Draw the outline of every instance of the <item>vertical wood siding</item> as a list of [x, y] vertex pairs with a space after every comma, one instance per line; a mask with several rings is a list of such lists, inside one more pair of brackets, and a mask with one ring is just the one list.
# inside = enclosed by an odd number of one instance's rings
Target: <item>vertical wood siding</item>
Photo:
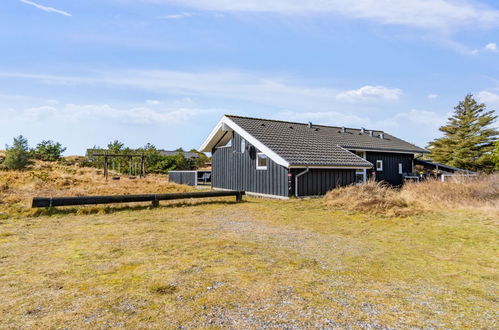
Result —
[[[414, 156], [410, 154], [386, 153], [374, 152], [366, 152], [366, 159], [374, 165], [373, 169], [368, 171], [370, 177], [373, 171], [376, 172], [376, 181], [384, 181], [392, 185], [402, 185], [403, 181], [403, 176], [399, 172], [399, 163], [402, 163], [402, 173], [408, 173], [412, 172], [412, 163]], [[376, 171], [376, 160], [383, 160], [383, 171]]]
[[251, 154], [248, 150], [251, 145], [246, 141], [246, 150], [243, 154], [240, 149], [241, 141], [241, 137], [234, 131], [232, 146], [228, 147], [217, 148], [212, 151], [212, 187], [235, 190], [242, 190], [250, 192], [288, 197], [288, 169], [273, 162], [271, 159], [267, 158], [267, 170], [256, 170], [256, 152]]
[[[298, 194], [300, 197], [305, 196], [320, 196], [325, 194], [330, 190], [342, 186], [353, 184], [355, 181], [355, 170], [347, 169], [311, 169], [306, 173], [298, 178]], [[295, 194], [295, 183], [296, 175], [304, 171], [306, 169], [292, 169], [293, 181], [293, 185], [291, 190], [291, 194]]]
[[169, 174], [169, 182], [180, 184], [184, 184], [192, 186], [195, 186], [197, 182], [197, 172], [195, 171], [169, 171], [168, 176]]

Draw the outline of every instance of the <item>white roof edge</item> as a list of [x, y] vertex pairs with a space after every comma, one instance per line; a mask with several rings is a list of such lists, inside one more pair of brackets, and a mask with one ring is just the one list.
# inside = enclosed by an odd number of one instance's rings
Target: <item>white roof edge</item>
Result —
[[224, 123], [225, 123], [240, 135], [247, 141], [251, 144], [258, 148], [259, 150], [265, 154], [276, 163], [280, 165], [285, 167], [289, 167], [289, 162], [284, 159], [250, 134], [234, 122], [228, 117], [224, 116], [222, 119]]
[[315, 169], [313, 168], [333, 169], [369, 169], [373, 167], [374, 166], [360, 166], [362, 165], [354, 166], [350, 166], [340, 165], [336, 166], [326, 165], [292, 165], [288, 168], [292, 169], [297, 168], [308, 168]]
[[214, 128], [210, 133], [201, 146], [199, 150], [202, 152], [211, 152], [211, 150], [205, 150], [210, 142], [221, 127], [224, 119], [225, 118], [227, 117], [223, 116], [219, 121]]
[[229, 118], [227, 116], [223, 116], [200, 147], [200, 151], [205, 152], [211, 152], [211, 149], [209, 150], [206, 149], [217, 133], [221, 128], [223, 124], [228, 125], [231, 129], [235, 131], [251, 144], [255, 146], [259, 150], [265, 154], [272, 160], [276, 163], [285, 167], [289, 167], [289, 162], [277, 154], [242, 128]]

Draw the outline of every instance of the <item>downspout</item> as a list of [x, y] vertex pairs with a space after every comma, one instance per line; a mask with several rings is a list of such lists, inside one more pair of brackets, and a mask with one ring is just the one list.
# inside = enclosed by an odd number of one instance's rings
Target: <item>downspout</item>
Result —
[[295, 197], [299, 197], [298, 192], [298, 178], [303, 175], [307, 173], [308, 171], [309, 173], [309, 167], [306, 167], [306, 169], [295, 176]]

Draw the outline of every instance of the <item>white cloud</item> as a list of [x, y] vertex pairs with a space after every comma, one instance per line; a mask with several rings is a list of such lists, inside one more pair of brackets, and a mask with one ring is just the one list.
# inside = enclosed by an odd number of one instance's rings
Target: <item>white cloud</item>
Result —
[[181, 108], [162, 110], [158, 110], [145, 107], [118, 108], [105, 104], [92, 104], [88, 105], [67, 104], [59, 106], [45, 106], [33, 107], [22, 110], [10, 111], [3, 114], [7, 120], [30, 122], [41, 122], [46, 120], [64, 122], [81, 122], [90, 118], [93, 120], [109, 120], [129, 124], [144, 124], [148, 125], [155, 124], [176, 124], [188, 121], [200, 115], [206, 115], [216, 113], [223, 113], [223, 111], [218, 109], [185, 108]]
[[439, 98], [439, 95], [437, 94], [430, 93], [432, 94], [428, 94], [427, 97], [429, 99], [435, 99]]
[[157, 105], [161, 102], [158, 100], [146, 100], [146, 103], [150, 105]]
[[61, 10], [51, 7], [44, 6], [34, 2], [26, 0], [18, 0], [21, 2], [30, 5], [47, 12], [51, 12], [66, 16], [70, 17], [73, 16], [69, 13], [65, 11]]
[[494, 43], [488, 43], [485, 47], [485, 49], [489, 51], [496, 52], [498, 51], [497, 45]]
[[196, 15], [196, 13], [186, 12], [180, 12], [182, 13], [171, 14], [157, 17], [160, 19], [179, 19], [188, 18]]
[[186, 97], [196, 97], [219, 98], [229, 100], [239, 100], [282, 107], [297, 106], [307, 109], [311, 107], [326, 107], [336, 100], [337, 89], [329, 87], [314, 86], [292, 77], [276, 76], [269, 76], [264, 74], [235, 71], [185, 72], [178, 71], [158, 70], [124, 71], [102, 72], [89, 76], [61, 76], [40, 74], [12, 73], [0, 73], [0, 77], [27, 79], [32, 79], [44, 84], [62, 85], [66, 86], [81, 85], [112, 87], [125, 87], [157, 93], [175, 95]]
[[499, 94], [487, 91], [480, 91], [477, 95], [477, 99], [481, 102], [486, 104], [486, 106], [499, 108]]
[[492, 43], [492, 42], [486, 45], [481, 49], [475, 49], [471, 51], [472, 56], [473, 55], [477, 55], [482, 52], [498, 52], [499, 50], [496, 43]]
[[345, 91], [337, 94], [336, 97], [339, 100], [350, 102], [356, 102], [373, 100], [377, 99], [390, 100], [398, 100], [403, 91], [397, 88], [389, 88], [382, 86], [375, 86], [367, 85], [358, 89]]
[[182, 5], [201, 10], [224, 12], [259, 12], [289, 15], [328, 14], [334, 14], [352, 18], [368, 20], [383, 24], [392, 24], [427, 29], [449, 30], [461, 27], [491, 27], [498, 26], [499, 16], [499, 11], [474, 1], [464, 0], [358, 0], [310, 0], [306, 1], [300, 0], [247, 0], [243, 1], [225, 0], [144, 0], [150, 2]]

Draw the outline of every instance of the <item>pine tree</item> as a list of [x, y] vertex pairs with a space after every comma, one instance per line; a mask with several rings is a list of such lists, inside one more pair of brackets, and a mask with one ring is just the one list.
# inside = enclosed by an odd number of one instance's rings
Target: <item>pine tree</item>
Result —
[[479, 171], [491, 171], [494, 169], [493, 152], [495, 139], [498, 134], [497, 130], [491, 127], [497, 117], [492, 110], [487, 112], [485, 104], [479, 103], [470, 94], [454, 108], [455, 112], [448, 120], [447, 124], [438, 129], [445, 135], [429, 143], [428, 148], [430, 151], [429, 158], [433, 161], [464, 169]]
[[30, 159], [30, 156], [28, 144], [28, 140], [21, 135], [16, 138], [14, 138], [12, 147], [6, 146], [5, 160], [4, 160], [3, 164], [7, 169], [16, 170], [24, 169], [29, 163]]

